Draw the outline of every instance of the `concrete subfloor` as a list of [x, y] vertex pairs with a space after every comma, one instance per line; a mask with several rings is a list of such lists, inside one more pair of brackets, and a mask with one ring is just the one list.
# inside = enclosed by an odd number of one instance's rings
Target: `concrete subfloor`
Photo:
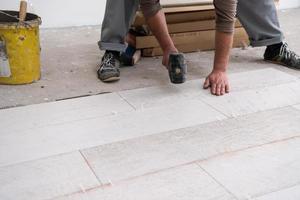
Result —
[[[161, 58], [144, 58], [134, 67], [121, 69], [121, 74], [122, 78], [120, 82], [111, 84], [104, 84], [97, 79], [96, 70], [102, 56], [103, 52], [99, 51], [97, 45], [100, 35], [100, 27], [91, 27], [87, 26], [61, 29], [41, 29], [42, 63], [42, 79], [36, 83], [28, 85], [14, 86], [0, 85], [0, 108], [5, 108], [47, 102], [89, 95], [93, 95], [110, 92], [153, 86], [165, 85], [169, 84], [167, 72], [161, 64]], [[247, 50], [233, 49], [231, 63], [229, 69], [231, 73], [272, 67], [286, 72], [300, 76], [300, 72], [291, 70], [261, 61], [264, 48], [248, 48]], [[295, 19], [300, 19], [300, 9], [292, 9], [279, 11], [280, 21], [287, 40], [292, 49], [300, 53], [300, 43], [299, 39], [300, 25], [300, 21]], [[189, 80], [199, 79], [206, 76], [211, 70], [213, 59], [213, 51], [186, 54], [189, 66]]]

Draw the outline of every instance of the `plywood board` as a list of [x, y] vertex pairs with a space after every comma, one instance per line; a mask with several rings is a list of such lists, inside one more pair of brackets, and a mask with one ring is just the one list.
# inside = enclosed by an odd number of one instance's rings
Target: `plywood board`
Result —
[[[215, 48], [215, 30], [211, 30], [207, 31], [192, 32], [179, 34], [171, 34], [172, 39], [179, 52], [187, 53], [197, 51], [212, 50]], [[145, 36], [150, 37], [143, 41], [143, 37], [137, 37], [137, 46], [144, 48], [142, 51], [143, 56], [148, 57], [159, 56], [163, 55], [163, 52], [159, 45], [156, 39], [152, 36]], [[244, 29], [245, 28], [236, 28], [234, 37], [233, 48], [248, 46], [249, 42], [248, 36]], [[150, 46], [152, 48], [146, 48]]]
[[172, 6], [168, 6], [163, 8], [163, 12], [166, 14], [173, 13], [183, 13], [188, 12], [201, 11], [214, 10], [214, 6], [212, 5], [200, 5], [194, 4], [192, 5], [182, 5]]
[[[168, 28], [170, 34], [175, 33], [192, 32], [197, 31], [214, 30], [215, 28], [215, 20], [201, 20], [203, 21], [198, 21], [186, 22], [182, 23], [168, 24]], [[237, 28], [242, 27], [241, 23], [238, 21], [237, 20], [235, 27]]]
[[162, 0], [160, 1], [163, 7], [175, 6], [192, 5], [202, 5], [211, 4], [214, 2], [211, 0]]
[[[174, 13], [166, 14], [166, 20], [168, 24], [177, 23], [187, 22], [196, 21], [206, 20], [215, 19], [215, 11], [213, 10], [207, 10], [203, 11], [186, 12], [180, 13]], [[137, 12], [136, 19], [135, 17], [135, 21], [133, 24], [134, 27], [139, 26], [145, 25], [146, 23], [143, 15], [141, 12]]]

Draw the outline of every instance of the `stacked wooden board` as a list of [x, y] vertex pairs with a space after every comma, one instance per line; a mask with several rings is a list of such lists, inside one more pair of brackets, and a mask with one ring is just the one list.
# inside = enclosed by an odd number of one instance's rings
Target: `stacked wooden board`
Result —
[[[189, 3], [187, 4], [171, 4], [163, 6], [164, 14], [165, 12], [169, 31], [172, 39], [179, 51], [184, 52], [192, 52], [202, 50], [211, 50], [215, 48], [215, 11], [212, 3]], [[146, 30], [146, 35], [136, 37], [136, 48], [142, 50], [142, 56], [157, 56], [162, 55], [162, 51], [157, 41], [150, 31]], [[237, 21], [235, 26], [234, 47], [240, 47], [247, 46], [249, 43], [248, 36], [241, 24]], [[132, 26], [133, 29], [139, 29], [142, 27], [148, 29], [142, 13], [139, 11], [136, 16], [135, 21]]]

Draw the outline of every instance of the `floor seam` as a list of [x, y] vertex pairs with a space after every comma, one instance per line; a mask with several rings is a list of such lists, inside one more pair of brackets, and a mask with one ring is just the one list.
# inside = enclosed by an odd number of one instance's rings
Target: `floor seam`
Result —
[[225, 117], [227, 119], [235, 118], [232, 116], [228, 115], [224, 113], [220, 110], [209, 104], [205, 101], [201, 99], [200, 100], [200, 101], [214, 110]]
[[[199, 163], [200, 164], [202, 162], [206, 162], [212, 159], [225, 155], [230, 153], [230, 154], [244, 151], [250, 149], [252, 149], [260, 147], [267, 145], [279, 143], [297, 138], [298, 139], [300, 138], [300, 134], [299, 136], [296, 136], [280, 140], [267, 143], [259, 145], [251, 146], [247, 148], [242, 149], [238, 149], [234, 151], [227, 152], [202, 159], [199, 159], [195, 160], [185, 163], [180, 164], [173, 166], [160, 169], [156, 170], [157, 171], [152, 171], [142, 174], [127, 178], [116, 181], [114, 184], [115, 185], [130, 181], [137, 179], [144, 176], [147, 176], [160, 173], [169, 170], [174, 169], [185, 166]], [[105, 184], [101, 187], [104, 188], [111, 185], [112, 184]]]
[[205, 173], [211, 178], [220, 186], [228, 193], [237, 200], [238, 200], [240, 199], [223, 184], [219, 181], [200, 165], [200, 163], [196, 162], [195, 164]]
[[118, 92], [115, 93], [123, 100], [131, 107], [136, 111], [138, 109], [132, 104], [124, 97]]
[[100, 185], [98, 186], [103, 186], [104, 185], [101, 180], [96, 173], [88, 161], [87, 158], [86, 158], [81, 150], [78, 150], [78, 151], [82, 157], [89, 168], [90, 170], [93, 174], [97, 180]]
[[300, 182], [284, 187], [280, 188], [276, 190], [271, 191], [266, 193], [256, 194], [258, 195], [253, 195], [252, 199], [253, 198], [255, 199], [258, 198], [271, 194], [282, 191], [284, 191], [297, 186], [300, 186]]
[[[228, 153], [236, 152], [240, 152], [248, 149], [252, 149], [263, 146], [271, 144], [278, 143], [285, 141], [291, 140], [296, 138], [300, 138], [300, 136], [296, 136], [294, 137], [287, 138], [283, 140], [275, 141], [259, 145], [249, 147], [244, 149], [240, 149], [233, 151], [220, 154], [203, 159], [200, 159], [196, 160], [186, 163], [180, 164], [178, 165], [165, 168], [159, 170], [146, 173], [124, 179], [119, 180], [113, 183], [114, 185], [118, 185], [129, 181], [133, 181], [144, 176], [148, 176], [164, 172], [170, 170], [189, 165], [195, 164], [206, 172], [208, 175], [209, 173], [201, 167], [201, 162], [208, 161], [217, 157], [225, 155]], [[92, 191], [100, 189], [104, 189], [112, 186], [112, 183], [107, 184], [103, 184], [99, 178], [91, 167], [87, 160], [81, 151], [79, 151], [81, 155], [93, 173], [94, 174], [101, 185], [85, 190], [88, 191]], [[225, 187], [216, 180], [215, 179], [215, 178], [210, 175], [215, 181], [219, 184], [237, 200], [239, 199], [236, 196], [232, 194], [232, 192]], [[80, 193], [80, 191], [79, 191], [71, 193], [59, 196], [59, 197], [72, 195]], [[48, 200], [52, 200], [56, 198], [52, 198]]]

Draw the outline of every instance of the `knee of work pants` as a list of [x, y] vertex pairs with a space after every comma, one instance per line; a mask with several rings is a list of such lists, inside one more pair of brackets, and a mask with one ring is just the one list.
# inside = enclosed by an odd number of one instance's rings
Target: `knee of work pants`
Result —
[[162, 8], [160, 4], [160, 0], [141, 0], [140, 5], [142, 11], [146, 19], [148, 19], [150, 17], [154, 16], [157, 12], [161, 10]]

